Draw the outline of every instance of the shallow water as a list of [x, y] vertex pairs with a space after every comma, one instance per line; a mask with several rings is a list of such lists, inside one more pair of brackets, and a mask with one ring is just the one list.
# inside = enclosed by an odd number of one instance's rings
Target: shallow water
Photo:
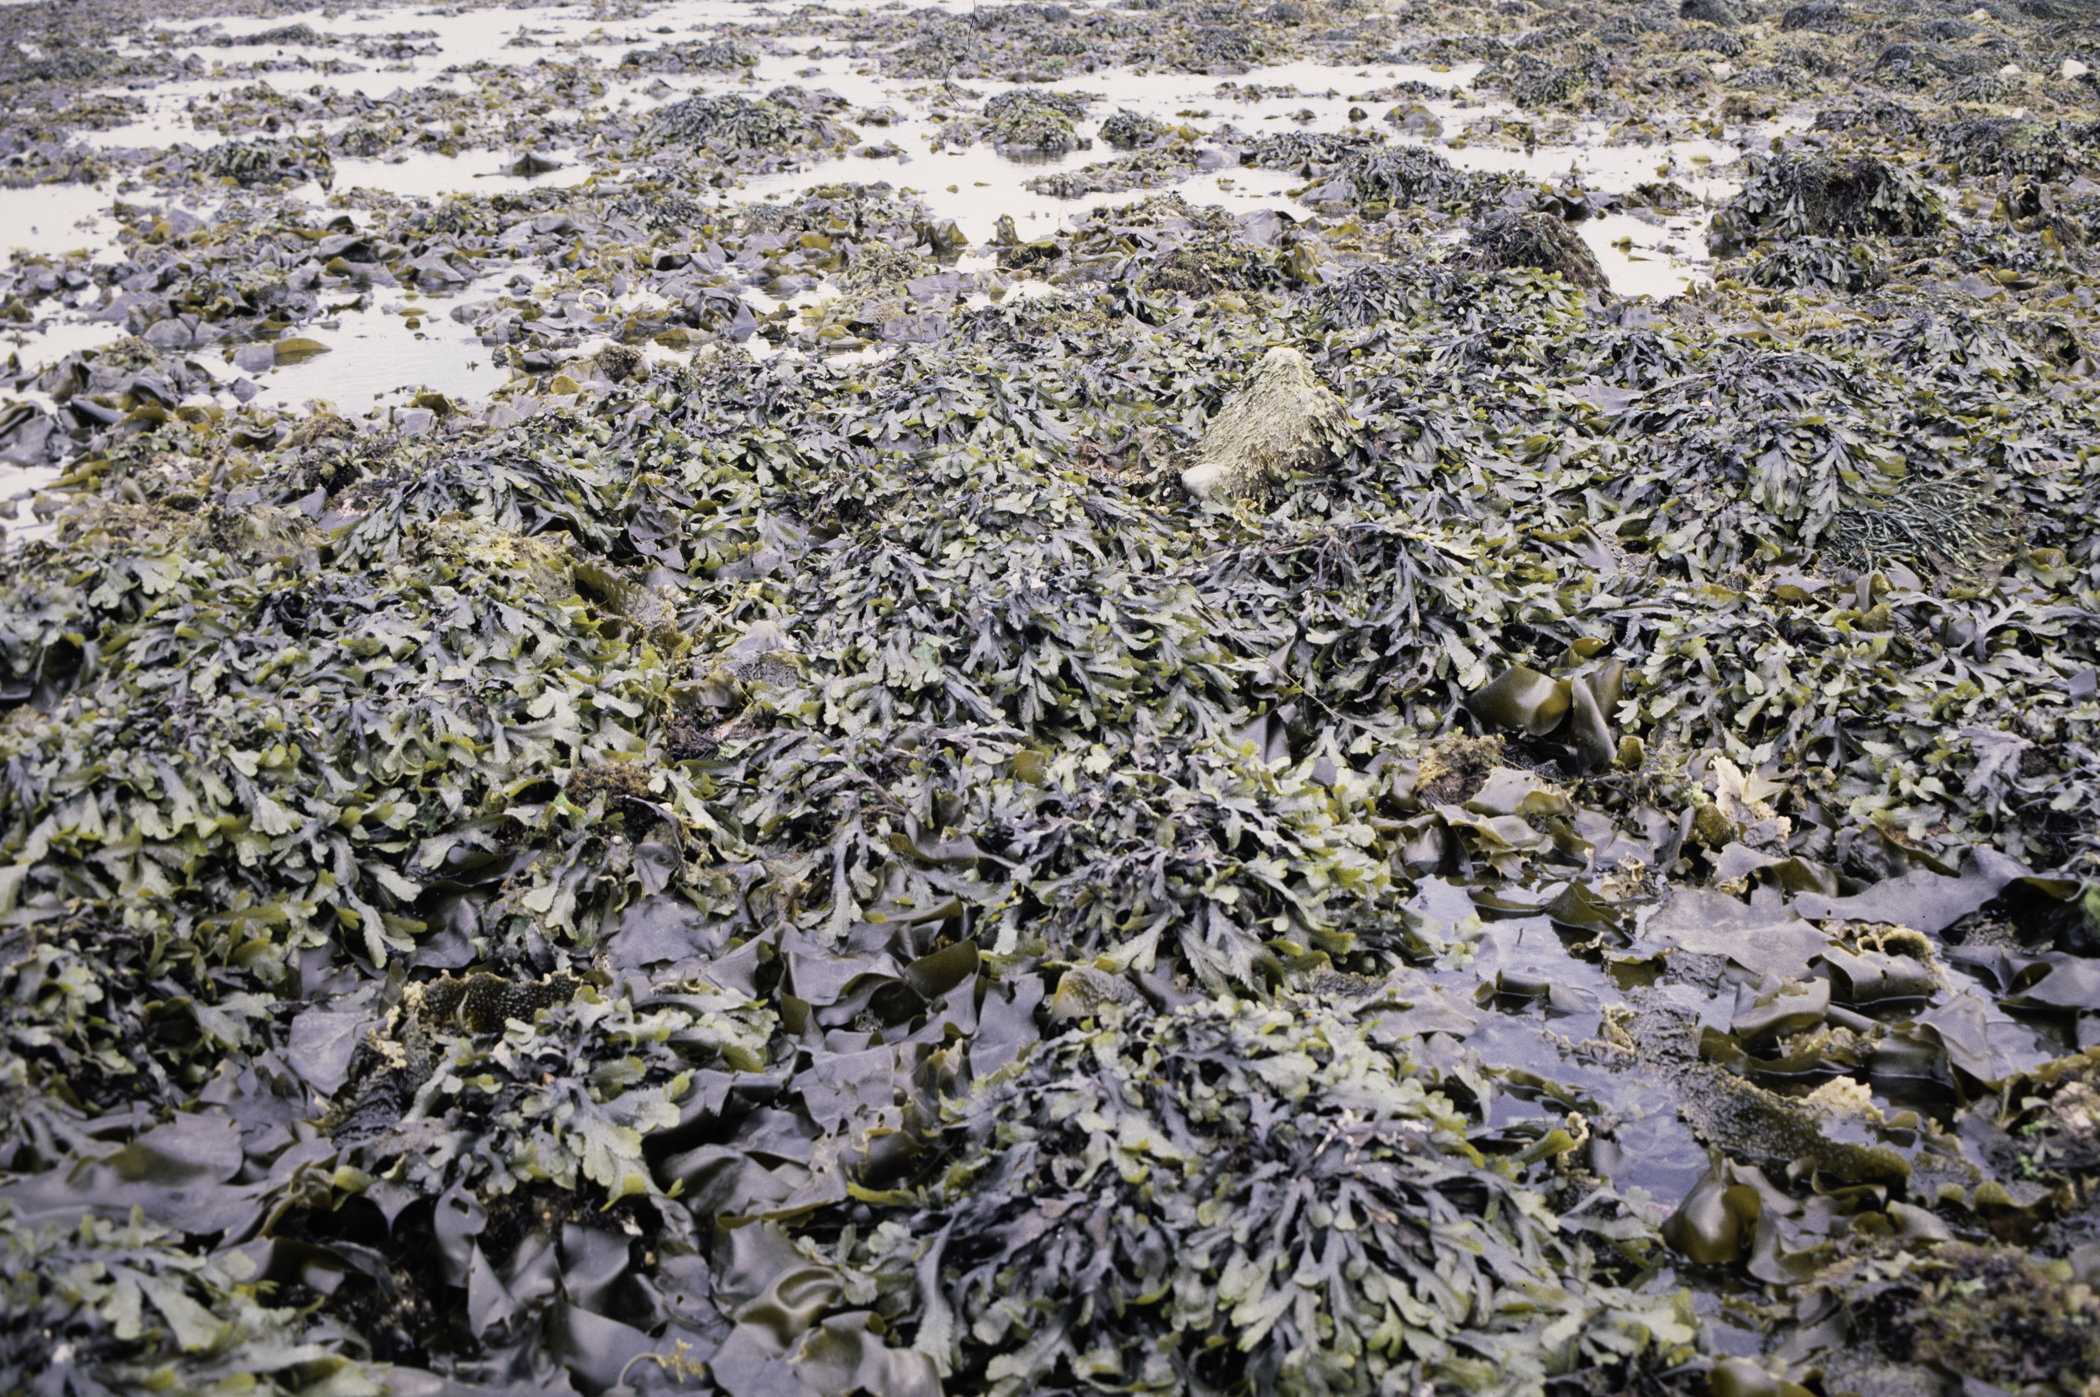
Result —
[[[328, 352], [254, 375], [262, 391], [254, 400], [259, 405], [301, 409], [310, 401], [327, 403], [340, 415], [352, 417], [380, 416], [407, 409], [418, 391], [434, 391], [452, 399], [481, 399], [511, 377], [498, 352], [481, 347], [469, 329], [447, 318], [448, 302], [425, 302], [416, 328], [411, 328], [409, 316], [383, 308], [341, 313], [299, 333], [328, 346]], [[227, 364], [229, 377], [239, 375]]]
[[[123, 47], [193, 55], [212, 71], [144, 90], [142, 118], [82, 137], [96, 151], [216, 145], [215, 95], [253, 83], [375, 98], [422, 86], [472, 93], [477, 63], [524, 69], [548, 59], [599, 65], [605, 92], [576, 116], [621, 109], [635, 114], [695, 93], [764, 92], [783, 82], [833, 90], [849, 102], [842, 121], [883, 106], [895, 113], [887, 125], [856, 123], [868, 153], [806, 163], [724, 189], [722, 200], [784, 199], [815, 186], [845, 181], [885, 182], [919, 197], [937, 220], [953, 220], [975, 244], [988, 240], [1002, 214], [1027, 238], [1155, 191], [1103, 192], [1066, 200], [1029, 192], [1028, 179], [1115, 159], [1122, 153], [1099, 142], [1061, 155], [1011, 159], [984, 143], [944, 149], [942, 126], [913, 94], [929, 84], [881, 76], [878, 61], [791, 42], [741, 73], [661, 76], [620, 69], [625, 54], [770, 15], [717, 0], [684, 0], [630, 20], [606, 22], [578, 4], [449, 15], [401, 10], [332, 15], [320, 9], [158, 26]], [[1369, 64], [1350, 68], [1291, 61], [1232, 76], [1104, 70], [1039, 84], [1090, 99], [1078, 133], [1090, 141], [1102, 120], [1122, 109], [1156, 116], [1231, 144], [1285, 129], [1340, 130], [1355, 124], [1394, 135], [1382, 118], [1396, 106], [1371, 94], [1398, 84], [1425, 84], [1446, 94], [1400, 101], [1426, 110], [1442, 130], [1427, 141], [1463, 169], [1515, 172], [1549, 183], [1572, 179], [1609, 195], [1668, 178], [1707, 204], [1728, 196], [1737, 145], [1700, 136], [1645, 145], [1608, 145], [1611, 134], [1593, 122], [1575, 127], [1572, 143], [1519, 148], [1478, 132], [1528, 116], [1469, 90], [1482, 65]], [[346, 311], [338, 329], [313, 331], [333, 352], [262, 376], [265, 402], [287, 406], [323, 398], [355, 416], [386, 412], [423, 387], [453, 398], [483, 398], [503, 381], [489, 351], [441, 313], [411, 332], [401, 316]], [[561, 167], [532, 177], [509, 173], [518, 150], [467, 148], [452, 156], [425, 151], [372, 159], [336, 158], [330, 188], [310, 182], [289, 191], [323, 222], [352, 191], [421, 199], [570, 187], [619, 175], [575, 148], [535, 151]], [[1664, 220], [1613, 214], [1576, 225], [1620, 294], [1668, 297], [1707, 277], [1702, 214], [1690, 211]], [[104, 257], [113, 245], [115, 184], [0, 192], [0, 243], [44, 256], [79, 247]], [[1281, 172], [1226, 165], [1166, 186], [1191, 202], [1244, 214], [1271, 208], [1300, 221], [1316, 215], [1289, 195], [1299, 181]], [[117, 338], [120, 326], [49, 315], [13, 330], [24, 367]], [[349, 43], [220, 47], [215, 41], [299, 23], [344, 40], [402, 35], [422, 51], [399, 61], [365, 61]], [[361, 65], [358, 72], [252, 72], [251, 63], [296, 59]], [[207, 219], [220, 207], [215, 187], [193, 187], [178, 200]], [[277, 135], [328, 136], [350, 120], [336, 116], [287, 126]], [[985, 98], [1017, 84], [971, 80], [964, 85]], [[156, 191], [127, 189], [125, 199], [151, 203]], [[1769, 138], [1763, 129], [1742, 133], [1744, 148]]]
[[115, 193], [113, 185], [49, 184], [27, 189], [0, 190], [0, 247], [17, 254], [53, 256], [76, 250], [95, 250], [106, 246], [116, 231], [110, 212]]

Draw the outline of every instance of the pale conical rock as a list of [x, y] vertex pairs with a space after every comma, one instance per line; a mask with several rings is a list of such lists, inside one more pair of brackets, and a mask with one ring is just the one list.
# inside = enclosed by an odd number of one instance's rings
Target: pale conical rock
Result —
[[1307, 357], [1295, 349], [1276, 347], [1265, 352], [1247, 385], [1221, 408], [1206, 426], [1202, 461], [1181, 474], [1182, 485], [1192, 496], [1249, 496], [1293, 471], [1317, 467], [1329, 460], [1348, 423], [1345, 403], [1318, 380]]

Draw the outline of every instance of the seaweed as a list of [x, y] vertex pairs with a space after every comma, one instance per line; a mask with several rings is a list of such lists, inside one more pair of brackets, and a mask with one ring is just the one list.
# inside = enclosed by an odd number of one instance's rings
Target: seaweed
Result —
[[1554, 273], [1572, 285], [1588, 289], [1605, 289], [1610, 283], [1586, 243], [1557, 215], [1536, 212], [1503, 215], [1476, 229], [1470, 241], [1476, 258], [1486, 265], [1507, 268], [1528, 267]]
[[[874, 1270], [904, 1223], [931, 1234], [918, 1246], [916, 1303], [898, 1313], [951, 1381], [975, 1391], [1027, 1391], [1068, 1374], [1098, 1383], [1373, 1391], [1389, 1372], [1472, 1391], [1522, 1391], [1578, 1367], [1622, 1368], [1656, 1351], [1665, 1365], [1690, 1351], [1689, 1312], [1613, 1283], [1613, 1272], [1638, 1275], [1640, 1263], [1598, 1242], [1608, 1259], [1593, 1263], [1583, 1215], [1556, 1218], [1467, 1142], [1468, 1120], [1406, 1052], [1375, 1042], [1339, 1005], [1290, 999], [1269, 1008], [1205, 1002], [1153, 1015], [1140, 1001], [1041, 1043], [1019, 1070], [998, 1075], [952, 1106], [928, 1140], [924, 1186], [888, 1190], [874, 1228], [842, 1261]], [[1477, 1307], [1471, 1297], [1482, 1284], [1522, 1286], [1523, 1307]], [[1531, 1153], [1545, 1166], [1574, 1143], [1564, 1131]], [[1618, 1203], [1607, 1191], [1584, 1201], [1600, 1220]]]
[[1835, 162], [1819, 156], [1793, 156], [1757, 160], [1739, 195], [1714, 216], [1710, 240], [1717, 256], [1735, 256], [1762, 241], [1790, 242], [1805, 237], [1852, 238], [1872, 234], [1894, 237], [1915, 237], [1940, 227], [1946, 219], [1938, 199], [1915, 174], [1866, 156]]
[[[138, 24], [128, 0], [0, 8], [1, 178], [107, 212], [74, 252], [25, 252], [0, 269], [9, 530], [0, 589], [0, 1358], [9, 1391], [647, 1392], [1812, 1393], [1927, 1391], [1955, 1380], [2075, 1392], [2092, 1367], [2100, 757], [2097, 571], [2088, 40], [2006, 6], [1956, 17], [1880, 6], [1156, 4], [754, 12], [671, 35], [638, 9], [510, 18], [506, 51], [438, 73], [451, 37], [285, 26], [277, 4], [231, 30]], [[1625, 215], [1690, 248], [1714, 175], [1739, 183], [1679, 295], [1612, 294], [1581, 220]], [[394, 157], [512, 174], [432, 197], [302, 181]], [[361, 399], [379, 316], [401, 344], [473, 376]], [[1115, 159], [929, 181], [949, 150], [986, 141], [1025, 165], [1078, 151], [1091, 110]], [[1013, 188], [1090, 200], [1062, 223], [996, 207]], [[1756, 152], [1723, 171], [1683, 162], [1693, 140]]]

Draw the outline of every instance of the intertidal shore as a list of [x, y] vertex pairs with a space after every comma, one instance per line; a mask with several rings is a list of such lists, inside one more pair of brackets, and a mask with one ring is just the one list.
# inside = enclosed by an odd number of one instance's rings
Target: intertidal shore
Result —
[[2100, 11], [2088, 0], [1412, 4], [1142, 0], [1137, 4], [371, 6], [83, 0], [0, 7], [0, 686], [0, 1391], [363, 1394], [1481, 1393], [2100, 1397], [2100, 392]]

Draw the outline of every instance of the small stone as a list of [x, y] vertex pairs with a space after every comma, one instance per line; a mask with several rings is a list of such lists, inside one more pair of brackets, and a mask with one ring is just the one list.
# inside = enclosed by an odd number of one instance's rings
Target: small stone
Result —
[[2065, 58], [2059, 70], [2059, 76], [2065, 80], [2075, 80], [2084, 76], [2092, 71], [2089, 65], [2077, 59]]
[[1185, 470], [1180, 477], [1184, 487], [1190, 494], [1199, 498], [1207, 496], [1224, 476], [1224, 467], [1215, 462], [1204, 462]]

